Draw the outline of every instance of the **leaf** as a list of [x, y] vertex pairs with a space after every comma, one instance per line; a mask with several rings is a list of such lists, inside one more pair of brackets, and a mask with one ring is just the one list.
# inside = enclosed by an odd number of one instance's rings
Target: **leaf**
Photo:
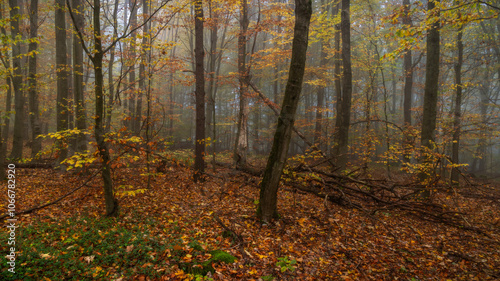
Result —
[[134, 245], [130, 245], [126, 247], [126, 252], [128, 253], [132, 251], [134, 247]]
[[84, 257], [84, 261], [85, 261], [89, 264], [94, 260], [95, 256], [96, 255], [92, 255], [90, 256], [86, 256]]

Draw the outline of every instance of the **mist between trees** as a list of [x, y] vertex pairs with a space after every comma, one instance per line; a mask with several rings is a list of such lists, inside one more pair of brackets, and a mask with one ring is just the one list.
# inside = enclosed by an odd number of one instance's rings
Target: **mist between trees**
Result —
[[[1, 1], [1, 93], [2, 140], [0, 161], [48, 162], [62, 171], [72, 167], [72, 156], [94, 157], [103, 163], [102, 170], [107, 192], [108, 214], [114, 213], [112, 183], [109, 173], [115, 160], [131, 149], [143, 151], [149, 172], [164, 152], [185, 149], [195, 149], [194, 178], [200, 181], [207, 167], [215, 166], [228, 153], [231, 165], [243, 169], [251, 167], [256, 159], [267, 161], [281, 123], [290, 127], [293, 132], [275, 147], [287, 146], [284, 157], [320, 155], [330, 163], [332, 171], [378, 170], [388, 174], [402, 172], [418, 176], [424, 182], [437, 177], [452, 183], [459, 183], [461, 174], [497, 178], [500, 161], [498, 102], [500, 90], [500, 22], [498, 5], [491, 1], [355, 1], [312, 1], [310, 22], [301, 26], [298, 8], [303, 1], [150, 1], [146, 0], [94, 1], [92, 6], [82, 0], [32, 1]], [[285, 95], [287, 87], [296, 92], [288, 104]], [[293, 78], [291, 73], [302, 67], [304, 72]], [[298, 61], [300, 47], [306, 56]]]

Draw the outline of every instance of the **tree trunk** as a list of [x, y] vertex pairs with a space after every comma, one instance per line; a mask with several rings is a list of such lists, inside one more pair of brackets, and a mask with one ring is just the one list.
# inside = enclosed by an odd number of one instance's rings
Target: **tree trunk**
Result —
[[[421, 142], [424, 154], [422, 158], [423, 163], [427, 163], [432, 160], [428, 152], [434, 148], [434, 134], [436, 125], [437, 109], [439, 74], [440, 46], [439, 21], [439, 10], [435, 8], [438, 0], [430, 1], [428, 3], [428, 9], [429, 17], [433, 18], [433, 22], [430, 27], [427, 34], [427, 41], [426, 76], [424, 92], [424, 97], [423, 114], [421, 136]], [[423, 181], [428, 180], [430, 175], [431, 171], [422, 171], [419, 178]], [[423, 197], [428, 197], [429, 192], [424, 190]]]
[[[7, 145], [9, 137], [10, 121], [11, 116], [10, 112], [12, 107], [12, 94], [11, 75], [6, 75], [6, 88], [7, 86], [6, 96], [5, 101], [6, 99], [5, 115], [0, 120], [0, 126], [3, 126], [2, 130], [4, 131], [0, 134], [0, 138], [1, 138], [4, 145], [0, 149], [0, 155], [6, 157], [7, 153]], [[4, 56], [6, 59], [4, 62], [5, 69], [10, 69], [10, 57], [6, 54], [0, 53], [0, 55]], [[4, 26], [0, 26], [0, 30], [3, 36], [8, 37]], [[0, 20], [3, 20], [3, 15], [4, 14], [0, 13]], [[0, 9], [3, 9], [3, 3], [0, 3]]]
[[[135, 128], [135, 133], [139, 134], [141, 129], [142, 113], [142, 98], [143, 94], [147, 91], [146, 77], [146, 73], [147, 57], [148, 53], [147, 49], [152, 48], [149, 44], [149, 22], [143, 25], [143, 34], [141, 48], [141, 58], [139, 68], [139, 90], [137, 99], [136, 110], [135, 116], [136, 116], [134, 128]], [[146, 19], [149, 15], [149, 6], [147, 0], [143, 0], [142, 4], [143, 14], [143, 18]]]
[[[411, 119], [412, 97], [413, 78], [412, 55], [412, 51], [408, 48], [404, 55], [404, 101], [403, 105], [404, 125], [408, 130], [412, 123]], [[404, 11], [403, 22], [406, 28], [412, 27], [412, 22], [409, 13], [410, 4], [410, 0], [403, 0]], [[405, 134], [403, 143], [404, 147], [404, 162], [410, 162], [411, 139], [410, 134]]]
[[[315, 123], [314, 140], [314, 144], [318, 146], [321, 142], [322, 132], [322, 124], [323, 114], [325, 99], [325, 85], [320, 85], [317, 89], [317, 96], [316, 94], [317, 99], [316, 110]], [[326, 47], [327, 43], [325, 40], [321, 39], [320, 44], [321, 44], [320, 57], [320, 67], [326, 66], [328, 62], [326, 51]], [[324, 148], [324, 145], [319, 146]]]
[[261, 184], [260, 199], [257, 212], [258, 217], [265, 222], [270, 222], [272, 218], [277, 217], [277, 193], [280, 179], [286, 159], [295, 118], [295, 115], [300, 96], [305, 68], [308, 39], [309, 27], [312, 10], [312, 5], [310, 0], [295, 0], [295, 17], [294, 36], [292, 44], [292, 53], [288, 81], [285, 90], [285, 94], [277, 126], [274, 137], [272, 150], [271, 150]]
[[[60, 132], [68, 129], [68, 87], [67, 56], [66, 35], [65, 0], [55, 0], [55, 29], [56, 51], [57, 101], [56, 109], [57, 119], [57, 131]], [[67, 150], [62, 142], [58, 144], [60, 149], [58, 164], [67, 157]]]
[[[115, 93], [113, 76], [113, 72], [115, 56], [115, 48], [110, 49], [110, 57], [108, 71], [108, 98], [106, 120], [105, 130], [110, 133], [111, 127], [112, 114], [114, 103], [114, 97]], [[118, 7], [119, 1], [115, 1], [114, 5], [113, 14], [113, 34], [112, 41], [115, 41], [118, 35], [118, 23], [117, 19], [118, 13]]]
[[13, 140], [13, 145], [10, 158], [19, 159], [23, 157], [23, 134], [25, 130], [24, 125], [24, 97], [22, 89], [23, 81], [23, 73], [21, 61], [21, 43], [17, 37], [21, 36], [20, 29], [20, 13], [19, 15], [20, 5], [17, 0], [9, 0], [10, 10], [11, 25], [11, 37], [13, 38], [12, 49], [13, 76], [12, 83], [14, 89], [15, 111], [14, 133]]
[[238, 125], [233, 159], [235, 162], [236, 167], [245, 167], [247, 164], [248, 136], [248, 119], [249, 109], [247, 93], [248, 86], [246, 80], [248, 75], [246, 67], [246, 45], [247, 41], [246, 37], [249, 21], [248, 22], [247, 5], [246, 0], [242, 0], [240, 8], [240, 31], [238, 37], [238, 63], [239, 85], [239, 104]]
[[[130, 119], [128, 123], [129, 123], [129, 130], [133, 132], [137, 133], [135, 126], [136, 122], [135, 121], [136, 116], [135, 115], [136, 90], [135, 83], [136, 78], [135, 67], [136, 48], [135, 43], [137, 39], [137, 33], [135, 30], [131, 35], [132, 39], [129, 48], [130, 54], [128, 58], [131, 62], [129, 73], [129, 88], [128, 113]], [[129, 2], [130, 12], [130, 27], [134, 29], [137, 25], [137, 10], [138, 8], [136, 4], [138, 0], [134, 0]]]
[[194, 4], [195, 14], [195, 75], [196, 87], [195, 85], [196, 112], [195, 153], [194, 174], [193, 178], [195, 182], [201, 181], [204, 172], [205, 164], [204, 155], [205, 157], [205, 98], [204, 63], [203, 31], [203, 0], [196, 0]]
[[[451, 159], [454, 164], [459, 164], [460, 132], [461, 134], [461, 112], [462, 94], [462, 90], [463, 86], [461, 82], [461, 75], [463, 60], [463, 44], [462, 40], [463, 30], [463, 24], [459, 28], [457, 36], [457, 41], [458, 55], [457, 62], [455, 66], [455, 76], [456, 92], [454, 114], [454, 129], [452, 141], [452, 154]], [[459, 184], [459, 172], [458, 168], [452, 168], [451, 174], [451, 178], [452, 184]]]
[[351, 108], [352, 84], [351, 56], [350, 35], [350, 0], [342, 0], [341, 15], [342, 54], [343, 71], [342, 76], [341, 94], [338, 109], [336, 123], [336, 148], [337, 164], [341, 169], [345, 169], [348, 161], [348, 145]]
[[32, 149], [31, 157], [35, 157], [41, 150], [41, 138], [37, 138], [41, 133], [41, 127], [39, 119], [39, 107], [37, 83], [36, 79], [37, 67], [37, 56], [36, 52], [38, 44], [37, 45], [38, 17], [38, 0], [31, 0], [30, 7], [30, 34], [29, 53], [32, 55], [28, 57], [29, 76], [28, 74], [29, 86], [29, 97], [30, 119], [30, 123], [32, 130], [32, 140], [31, 151]]
[[[76, 33], [73, 37], [73, 76], [74, 86], [73, 84], [74, 92], [75, 116], [75, 123], [76, 127], [80, 132], [77, 136], [75, 150], [77, 152], [82, 152], [87, 150], [87, 146], [86, 135], [82, 131], [87, 129], [86, 122], [86, 113], [84, 104], [83, 75], [83, 51], [82, 42]], [[72, 6], [74, 10], [74, 22], [76, 30], [84, 30], [84, 20], [83, 16], [84, 10], [84, 6], [81, 0], [72, 0]]]
[[209, 144], [207, 144], [207, 148], [209, 147], [211, 151], [210, 152], [212, 155], [212, 166], [215, 171], [216, 153], [216, 129], [215, 131], [216, 125], [215, 118], [216, 114], [215, 109], [216, 85], [216, 80], [217, 78], [215, 73], [216, 71], [217, 50], [218, 32], [218, 19], [217, 14], [212, 8], [212, 1], [209, 1], [209, 10], [210, 16], [213, 21], [210, 31], [210, 51], [208, 61], [208, 68], [209, 82], [207, 90], [208, 96], [206, 115], [206, 129], [208, 133], [208, 137], [211, 140]]
[[103, 119], [104, 109], [104, 80], [102, 67], [104, 54], [101, 41], [100, 18], [100, 0], [94, 0], [93, 21], [94, 31], [94, 41], [95, 51], [92, 60], [94, 66], [95, 76], [95, 118], [94, 133], [100, 157], [101, 157], [101, 173], [103, 181], [104, 192], [106, 207], [106, 216], [118, 216], [118, 203], [113, 194], [113, 185], [111, 176], [110, 157], [109, 152], [104, 137]]

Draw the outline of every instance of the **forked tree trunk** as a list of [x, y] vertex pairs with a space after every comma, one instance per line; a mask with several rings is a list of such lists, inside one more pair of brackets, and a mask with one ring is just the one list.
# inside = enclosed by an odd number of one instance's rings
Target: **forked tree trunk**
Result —
[[204, 64], [203, 29], [203, 4], [202, 0], [196, 0], [194, 4], [195, 14], [195, 78], [196, 84], [195, 88], [196, 110], [196, 120], [195, 143], [195, 151], [194, 176], [193, 178], [195, 182], [202, 180], [205, 166], [204, 153], [205, 155], [205, 97]]
[[248, 25], [247, 4], [246, 0], [242, 0], [240, 8], [240, 31], [238, 37], [238, 63], [239, 85], [239, 105], [238, 124], [233, 160], [235, 161], [236, 167], [242, 167], [246, 166], [247, 162], [248, 138], [248, 119], [249, 109], [247, 93], [248, 91], [247, 81], [246, 80], [248, 75], [246, 67], [246, 42], [247, 44], [246, 36]]
[[268, 160], [261, 184], [260, 199], [257, 212], [258, 217], [265, 222], [269, 222], [278, 215], [277, 210], [277, 195], [280, 178], [282, 174], [284, 165], [286, 160], [297, 108], [300, 96], [305, 68], [308, 42], [309, 25], [312, 12], [312, 7], [311, 0], [295, 0], [295, 17], [294, 36], [292, 44], [292, 55], [290, 65], [289, 76], [285, 90], [285, 94], [277, 126], [274, 137], [272, 149], [270, 154]]
[[94, 0], [93, 20], [94, 30], [94, 41], [95, 51], [92, 60], [94, 66], [95, 78], [95, 118], [94, 133], [101, 161], [101, 173], [103, 181], [104, 192], [106, 207], [106, 216], [118, 216], [118, 202], [114, 197], [112, 180], [111, 176], [110, 155], [104, 137], [103, 119], [104, 111], [104, 91], [103, 60], [104, 54], [102, 46], [100, 24], [100, 0]]

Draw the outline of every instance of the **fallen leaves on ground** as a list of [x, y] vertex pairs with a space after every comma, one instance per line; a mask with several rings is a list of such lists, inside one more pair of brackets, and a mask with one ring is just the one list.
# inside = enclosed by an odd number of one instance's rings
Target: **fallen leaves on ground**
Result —
[[[303, 194], [282, 188], [278, 198], [280, 219], [270, 225], [262, 225], [255, 216], [259, 179], [223, 168], [202, 183], [194, 184], [191, 179], [191, 170], [178, 166], [164, 174], [152, 177], [151, 187], [147, 189], [147, 178], [140, 169], [118, 169], [114, 171], [114, 186], [127, 185], [133, 195], [120, 197], [120, 216], [117, 221], [124, 227], [135, 226], [145, 230], [153, 238], [166, 241], [179, 241], [172, 248], [161, 253], [151, 249], [150, 257], [166, 261], [164, 269], [148, 263], [138, 264], [137, 268], [152, 267], [162, 275], [161, 280], [188, 280], [194, 278], [176, 264], [167, 262], [177, 252], [182, 253], [182, 262], [188, 263], [193, 260], [209, 260], [212, 256], [205, 249], [221, 249], [238, 258], [235, 262], [214, 264], [214, 272], [207, 275], [215, 280], [446, 280], [492, 280], [500, 278], [499, 202], [480, 198], [468, 198], [455, 194], [441, 200], [446, 203], [459, 205], [469, 223], [483, 227], [485, 234], [425, 221], [400, 211], [392, 210], [370, 215], [358, 210], [337, 206], [309, 194]], [[17, 198], [16, 209], [20, 211], [56, 199], [86, 178], [73, 173], [62, 174], [49, 170], [33, 169], [17, 169]], [[88, 185], [60, 203], [20, 217], [21, 227], [45, 220], [63, 220], [70, 217], [100, 217], [105, 209], [100, 177], [95, 177]], [[99, 267], [92, 256], [82, 257], [84, 261], [95, 266], [95, 276], [107, 271], [114, 272], [110, 279], [123, 280], [119, 270]], [[192, 240], [200, 241], [200, 251], [193, 250]], [[135, 250], [133, 245], [122, 245], [127, 254]], [[150, 280], [148, 276], [137, 275], [133, 278], [139, 280]], [[46, 259], [58, 258], [41, 252], [40, 257]], [[141, 193], [132, 190], [146, 190]], [[5, 249], [5, 240], [1, 247]]]

